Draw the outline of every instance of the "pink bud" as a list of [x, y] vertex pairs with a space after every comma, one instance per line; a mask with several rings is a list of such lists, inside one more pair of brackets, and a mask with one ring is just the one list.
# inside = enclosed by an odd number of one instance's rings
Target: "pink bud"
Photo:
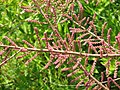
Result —
[[22, 47], [21, 52], [27, 52], [27, 49], [23, 48]]
[[0, 57], [4, 52], [5, 51], [0, 51]]

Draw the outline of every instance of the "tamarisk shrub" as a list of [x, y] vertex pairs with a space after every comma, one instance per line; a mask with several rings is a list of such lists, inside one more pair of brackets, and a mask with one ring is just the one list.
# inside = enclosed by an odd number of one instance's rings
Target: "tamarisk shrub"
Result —
[[[52, 30], [51, 32], [44, 32], [44, 38], [40, 38], [39, 35], [39, 28], [35, 27], [34, 26], [34, 31], [36, 35], [38, 43], [39, 43], [38, 48], [31, 44], [27, 41], [26, 40], [22, 40], [22, 42], [28, 46], [27, 48], [18, 45], [12, 40], [8, 37], [6, 36], [3, 38], [11, 44], [7, 45], [2, 43], [1, 42], [0, 47], [3, 47], [3, 50], [0, 51], [0, 55], [5, 57], [4, 58], [1, 62], [0, 66], [2, 67], [4, 65], [12, 58], [15, 57], [19, 60], [21, 58], [25, 57], [30, 54], [33, 50], [36, 53], [28, 60], [24, 62], [26, 66], [31, 62], [43, 52], [49, 52], [50, 54], [50, 58], [48, 62], [44, 67], [44, 69], [49, 69], [50, 64], [54, 64], [56, 69], [61, 67], [65, 64], [67, 66], [61, 69], [62, 73], [70, 71], [69, 72], [66, 76], [71, 79], [72, 75], [76, 77], [70, 81], [71, 83], [75, 82], [77, 83], [75, 88], [78, 90], [83, 83], [86, 89], [92, 88], [94, 90], [103, 90], [103, 89], [107, 90], [111, 89], [111, 82], [114, 83], [115, 87], [120, 89], [120, 85], [117, 82], [120, 78], [118, 78], [118, 67], [120, 63], [118, 60], [119, 60], [120, 54], [120, 33], [115, 37], [116, 41], [115, 42], [116, 44], [111, 43], [111, 38], [112, 28], [108, 28], [107, 37], [104, 32], [105, 32], [105, 28], [107, 24], [107, 22], [104, 23], [102, 27], [101, 33], [98, 33], [97, 29], [94, 23], [96, 17], [95, 13], [92, 18], [90, 17], [84, 17], [84, 8], [82, 4], [79, 0], [68, 0], [64, 1], [58, 0], [59, 1], [51, 0], [45, 0], [41, 2], [42, 1], [36, 0], [31, 0], [34, 4], [34, 6], [22, 6], [20, 7], [27, 13], [38, 13], [42, 14], [46, 21], [42, 22], [41, 22], [37, 20], [26, 20], [27, 22], [39, 24], [41, 25], [48, 24]], [[112, 77], [110, 73], [113, 71], [110, 71], [111, 63], [113, 60], [115, 61], [114, 74]], [[72, 25], [67, 26], [64, 30], [62, 29], [61, 25], [68, 22]], [[6, 57], [14, 50], [18, 51], [10, 57]], [[107, 60], [105, 64], [100, 63], [103, 60]], [[42, 46], [41, 42], [45, 42], [46, 46]], [[83, 0], [88, 4], [89, 4], [89, 0]], [[24, 52], [24, 54], [20, 55], [16, 54], [21, 53]], [[36, 7], [36, 11], [31, 9]], [[4, 56], [5, 52], [7, 52], [7, 54]], [[95, 4], [98, 5], [99, 1]], [[66, 35], [60, 35], [64, 33]], [[77, 11], [76, 9], [77, 6]]]

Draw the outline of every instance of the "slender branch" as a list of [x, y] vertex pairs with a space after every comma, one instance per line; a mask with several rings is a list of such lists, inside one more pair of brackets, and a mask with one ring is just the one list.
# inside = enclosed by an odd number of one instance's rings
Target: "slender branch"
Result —
[[90, 76], [95, 82], [106, 90], [110, 90], [106, 87], [100, 82], [90, 74]]
[[[52, 84], [56, 85], [57, 86], [62, 86], [60, 87], [65, 86], [63, 87], [68, 86], [77, 86], [75, 85], [71, 85], [63, 84], [65, 85], [61, 84], [57, 84], [53, 82], [49, 82]], [[102, 81], [104, 82], [100, 82], [103, 84], [107, 83], [109, 81]], [[118, 79], [114, 79], [112, 80], [116, 81], [120, 80], [120, 78], [116, 78]], [[96, 83], [92, 84], [94, 85], [98, 84]], [[79, 85], [82, 86], [84, 86], [84, 84]]]
[[42, 15], [43, 15], [46, 20], [50, 25], [53, 30], [55, 30], [55, 29], [52, 24], [46, 16], [45, 14], [39, 5], [36, 0], [33, 0], [33, 1], [39, 10]]
[[[83, 57], [85, 56], [94, 57], [100, 57], [100, 54], [95, 54], [83, 53], [70, 51], [58, 50], [51, 50], [45, 49], [31, 48], [26, 48], [26, 51], [32, 51], [45, 52], [53, 52], [57, 53], [68, 54], [75, 55]], [[120, 57], [120, 54], [103, 54], [103, 57]], [[0, 45], [0, 47], [7, 47], [17, 49], [21, 49], [25, 47], [19, 47], [6, 45]]]
[[4, 65], [7, 61], [14, 57], [20, 52], [22, 48], [20, 48], [19, 51], [18, 51], [10, 57], [3, 61], [0, 65], [0, 66]]
[[[103, 90], [110, 90], [106, 87], [99, 81], [92, 75], [89, 73], [88, 76], [92, 79], [99, 85], [103, 88], [105, 89]], [[81, 65], [80, 64], [80, 68], [85, 72], [86, 71], [88, 73], [86, 69]], [[86, 75], [87, 75], [87, 74], [86, 73]]]
[[[93, 36], [97, 38], [98, 40], [102, 41], [104, 39], [102, 39], [90, 31], [88, 30], [87, 29], [88, 33], [89, 33]], [[74, 22], [72, 23], [74, 23], [84, 30], [86, 30], [86, 28], [81, 25], [72, 19], [72, 20], [68, 18], [70, 20]], [[111, 46], [106, 42], [103, 42], [112, 49], [116, 51], [118, 51], [118, 50]]]
[[62, 43], [64, 45], [63, 39], [62, 38], [55, 26], [54, 26], [46, 16], [44, 12], [40, 6], [39, 5], [37, 1], [35, 0], [33, 0], [33, 1], [37, 7], [39, 11], [44, 17], [49, 24], [53, 31], [54, 33], [55, 31], [56, 35]]

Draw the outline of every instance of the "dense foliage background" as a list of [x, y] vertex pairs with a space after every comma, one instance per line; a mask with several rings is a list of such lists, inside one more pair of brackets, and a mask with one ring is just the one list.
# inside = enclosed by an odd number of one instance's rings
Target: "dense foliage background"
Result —
[[[60, 67], [59, 69], [55, 69], [53, 65], [46, 70], [42, 70], [44, 66], [47, 62], [49, 59], [49, 53], [42, 53], [42, 55], [36, 58], [27, 66], [23, 63], [27, 60], [34, 55], [35, 52], [32, 52], [31, 54], [24, 58], [20, 59], [12, 58], [8, 63], [1, 67], [0, 68], [0, 90], [12, 90], [16, 89], [21, 90], [65, 90], [74, 89], [76, 85], [68, 85], [71, 78], [67, 78], [65, 74], [60, 71]], [[48, 24], [42, 25], [43, 24], [37, 25], [39, 24], [27, 22], [27, 20], [32, 19], [39, 20], [40, 22], [44, 22], [45, 20], [41, 14], [39, 13], [25, 13], [25, 11], [20, 7], [22, 6], [26, 6], [31, 5], [29, 6], [34, 6], [32, 0], [0, 0], [0, 40], [4, 43], [8, 43], [4, 38], [3, 40], [3, 36], [7, 36], [17, 43], [20, 46], [24, 45], [23, 44], [22, 40], [26, 40], [28, 41], [35, 46], [39, 48], [36, 35], [35, 37], [34, 27], [38, 27], [39, 31], [40, 31], [39, 36], [42, 38], [45, 31], [51, 32], [51, 29]], [[106, 30], [111, 27], [112, 29], [112, 41], [116, 40], [115, 39], [115, 37], [120, 31], [120, 0], [115, 0], [114, 2], [110, 2], [110, 0], [100, 0], [100, 2], [96, 6], [97, 0], [89, 0], [90, 3], [88, 4], [85, 3], [84, 0], [80, 0], [84, 8], [84, 16], [89, 17], [87, 16], [91, 17], [96, 13], [95, 25], [96, 25], [98, 31], [100, 32], [102, 28], [103, 23], [106, 22], [108, 23], [107, 26]], [[59, 23], [58, 25], [60, 28], [60, 34], [64, 37], [67, 32], [68, 32], [68, 28], [71, 23], [65, 23], [61, 25]], [[0, 60], [1, 62], [4, 57], [0, 56]], [[43, 41], [42, 46], [45, 46], [45, 43]], [[13, 52], [8, 56], [10, 56], [15, 52]], [[110, 68], [114, 70], [114, 66]], [[1, 48], [0, 48], [1, 51], [3, 49]], [[64, 34], [63, 32], [62, 30], [64, 30]], [[119, 72], [119, 76], [120, 78], [120, 74]]]

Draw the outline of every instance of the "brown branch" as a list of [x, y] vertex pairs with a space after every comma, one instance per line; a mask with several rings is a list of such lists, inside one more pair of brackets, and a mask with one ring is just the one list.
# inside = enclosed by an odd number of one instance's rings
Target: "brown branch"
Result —
[[42, 9], [39, 5], [36, 0], [33, 0], [33, 1], [37, 7], [39, 11], [44, 17], [49, 24], [52, 29], [56, 34], [61, 42], [63, 41], [62, 38], [57, 30], [52, 24], [48, 18], [46, 16]]
[[0, 65], [0, 67], [3, 65], [9, 60], [17, 55], [22, 49], [21, 47], [19, 50], [20, 51], [18, 51], [10, 57], [3, 61]]
[[94, 76], [87, 72], [87, 70], [81, 65], [80, 64], [80, 68], [85, 72], [87, 73], [85, 75], [90, 77], [92, 79], [99, 85], [103, 88], [105, 89], [103, 90], [110, 90], [108, 88], [104, 86], [101, 82], [97, 80]]
[[[44, 49], [30, 48], [26, 48], [26, 51], [23, 52], [31, 51], [44, 52], [53, 52], [57, 53], [68, 54], [75, 55], [83, 57], [85, 56], [94, 57], [100, 57], [100, 54], [95, 54], [83, 53], [70, 51], [58, 50], [54, 50]], [[103, 57], [120, 57], [120, 54], [103, 54]], [[19, 47], [6, 45], [0, 45], [0, 47], [7, 47], [16, 49], [20, 49], [24, 48], [25, 49], [24, 47]]]
[[[93, 36], [97, 38], [98, 40], [102, 41], [104, 39], [102, 39], [98, 36], [89, 30], [87, 30], [88, 32], [89, 33]], [[70, 19], [73, 23], [77, 25], [84, 30], [86, 30], [86, 28], [78, 23], [72, 19], [73, 20]], [[112, 46], [110, 46], [107, 42], [103, 42], [112, 49], [118, 52], [119, 51]], [[68, 19], [69, 19], [69, 18], [68, 17]]]

